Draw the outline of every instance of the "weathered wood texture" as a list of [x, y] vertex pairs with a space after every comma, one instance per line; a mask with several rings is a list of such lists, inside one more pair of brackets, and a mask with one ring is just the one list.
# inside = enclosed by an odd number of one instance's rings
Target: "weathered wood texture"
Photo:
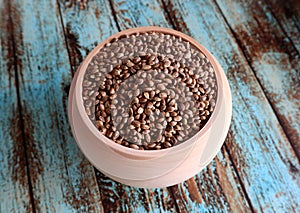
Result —
[[299, 54], [300, 50], [300, 1], [296, 0], [266, 0], [266, 3], [265, 8], [268, 8], [273, 16], [276, 18], [276, 21], [287, 37], [293, 44], [296, 48]]
[[19, 82], [20, 100], [24, 125], [26, 148], [29, 163], [30, 179], [32, 185], [35, 209], [39, 212], [98, 211], [102, 209], [100, 195], [94, 176], [94, 170], [80, 152], [71, 134], [67, 116], [67, 106], [68, 86], [71, 80], [70, 66], [64, 39], [59, 13], [56, 6], [56, 1], [11, 1], [11, 8], [12, 24], [17, 30], [13, 32], [15, 40], [14, 45], [14, 51], [17, 61], [17, 71]]
[[[265, 2], [251, 1], [225, 1], [217, 1], [219, 6], [237, 41], [244, 53], [249, 64], [254, 71], [256, 76], [277, 116], [298, 157], [300, 158], [300, 123], [299, 119], [300, 115], [300, 56], [292, 41], [281, 28], [269, 7]], [[293, 25], [292, 21], [288, 26]], [[300, 38], [298, 36], [297, 42]]]
[[[278, 1], [272, 0], [252, 2], [225, 1], [140, 0], [136, 1], [106, 0], [93, 1], [61, 0], [40, 1], [36, 0], [0, 0], [0, 101], [0, 212], [178, 212], [300, 212], [300, 167], [296, 152], [299, 158], [299, 88], [299, 1]], [[146, 25], [153, 25], [174, 28], [190, 35], [211, 50], [224, 69], [230, 82], [233, 98], [233, 121], [225, 145], [210, 165], [194, 177], [178, 185], [160, 189], [142, 189], [125, 186], [110, 179], [95, 169], [84, 157], [79, 150], [71, 134], [67, 116], [67, 96], [72, 75], [85, 57], [98, 43], [119, 30]]]
[[300, 194], [299, 181], [299, 177], [300, 169], [299, 162], [291, 146], [289, 141], [284, 133], [257, 80], [242, 51], [238, 45], [234, 36], [227, 25], [218, 8], [215, 4], [209, 1], [166, 1], [166, 8], [177, 28], [195, 38], [201, 43], [212, 51], [224, 69], [229, 80], [232, 92], [233, 100], [233, 118], [230, 136], [226, 144], [228, 150], [254, 210], [259, 211], [283, 211], [296, 212], [299, 208], [299, 198]]
[[0, 85], [0, 166], [0, 212], [32, 212], [32, 207], [30, 199], [30, 189], [27, 176], [27, 169], [23, 135], [22, 128], [22, 124], [19, 105], [18, 102], [18, 94], [16, 70], [16, 66], [17, 62], [14, 57], [15, 53], [13, 45], [14, 41], [13, 34], [13, 30], [14, 26], [12, 26], [10, 8], [9, 2], [0, 2]]

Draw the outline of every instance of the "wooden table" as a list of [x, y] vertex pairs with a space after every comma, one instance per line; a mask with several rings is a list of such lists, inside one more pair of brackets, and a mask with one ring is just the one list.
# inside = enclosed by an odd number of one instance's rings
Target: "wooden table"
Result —
[[[134, 1], [112, 0], [68, 0], [0, 0], [1, 45], [0, 52], [0, 177], [0, 212], [159, 212], [300, 212], [300, 78], [300, 2], [283, 0], [250, 1], [228, 0], [201, 1], [171, 0], [138, 0]], [[75, 71], [87, 54], [101, 41], [120, 30], [144, 25], [154, 25], [173, 28], [192, 36], [212, 52], [226, 72], [233, 95], [233, 117], [229, 134], [222, 149], [208, 167], [194, 177], [181, 184], [166, 188], [156, 189], [144, 189], [125, 186], [108, 178], [95, 169], [80, 152], [71, 133], [67, 115], [67, 101], [70, 82]]]

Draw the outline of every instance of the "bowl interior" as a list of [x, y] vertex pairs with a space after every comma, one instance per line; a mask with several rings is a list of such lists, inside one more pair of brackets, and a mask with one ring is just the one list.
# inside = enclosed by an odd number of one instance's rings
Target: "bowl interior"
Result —
[[[217, 91], [222, 88], [222, 80], [220, 77], [220, 70], [210, 52], [192, 38], [180, 32], [166, 28], [154, 27], [141, 27], [122, 31], [110, 37], [97, 46], [87, 57], [79, 68], [75, 91], [76, 97], [82, 97], [76, 99], [78, 102], [79, 111], [85, 123], [94, 135], [96, 135], [99, 140], [118, 152], [127, 154], [134, 157], [143, 156], [155, 156], [158, 154], [168, 153], [170, 151], [174, 152], [188, 148], [195, 144], [210, 128], [214, 121], [220, 107], [221, 93]], [[201, 57], [196, 66], [203, 61], [210, 64], [212, 68], [208, 68], [207, 73], [213, 72], [215, 80], [214, 103], [213, 111], [212, 111], [204, 125], [195, 132], [192, 136], [178, 144], [169, 148], [156, 150], [138, 150], [132, 149], [114, 142], [112, 139], [100, 133], [96, 126], [97, 119], [94, 111], [96, 103], [95, 96], [92, 105], [90, 113], [87, 112], [87, 102], [90, 103], [88, 98], [84, 100], [84, 94], [89, 92], [94, 93], [102, 90], [98, 89], [101, 86], [99, 82], [104, 82], [103, 79], [110, 80], [113, 71], [114, 71], [120, 62], [116, 60], [116, 65], [109, 64], [110, 68], [106, 72], [104, 76], [98, 76], [103, 81], [90, 81], [93, 83], [86, 83], [87, 81], [88, 72], [91, 72], [95, 69], [101, 70], [101, 63], [107, 68], [107, 63], [111, 61], [114, 55], [119, 54], [120, 57], [124, 57], [124, 53], [121, 51], [123, 46], [128, 51], [125, 47], [127, 45], [116, 45], [116, 47], [112, 47], [116, 42], [125, 39], [131, 39], [132, 35], [136, 35], [136, 40], [141, 37], [138, 35], [150, 35], [154, 32], [159, 35], [167, 35], [175, 42], [181, 41], [193, 48], [198, 52], [199, 52]], [[165, 55], [164, 61], [172, 57], [173, 52], [167, 53], [170, 50], [166, 50], [162, 53], [155, 52], [151, 54]], [[176, 51], [180, 54], [183, 54], [182, 59], [186, 61], [192, 57], [192, 54], [188, 52]], [[136, 77], [133, 82], [128, 82], [127, 85], [138, 84], [140, 77]], [[138, 56], [142, 58], [143, 48], [141, 48], [141, 53], [130, 55], [131, 58]], [[142, 85], [137, 88], [145, 93], [147, 88]], [[85, 89], [96, 83], [93, 87], [97, 89], [91, 90]], [[149, 43], [152, 41], [146, 39], [141, 41], [141, 43]], [[106, 48], [106, 54], [98, 54]], [[128, 63], [128, 58], [125, 58], [123, 64]], [[174, 44], [170, 48], [172, 51], [176, 45]], [[98, 77], [93, 73], [92, 73], [93, 77], [94, 79]], [[148, 56], [146, 52], [145, 54], [149, 59], [152, 55], [148, 53], [151, 56]], [[115, 48], [113, 54], [110, 48]], [[147, 67], [143, 67], [147, 70], [143, 72], [149, 72]], [[183, 69], [191, 67], [181, 67]], [[184, 112], [181, 117], [185, 117]], [[175, 80], [180, 77], [174, 77]], [[208, 77], [203, 74], [204, 78]], [[201, 79], [201, 75], [197, 77]], [[156, 96], [160, 97], [160, 93]], [[202, 89], [208, 89], [211, 87], [205, 88]], [[193, 94], [188, 93], [193, 97]], [[167, 73], [163, 76], [166, 77]], [[158, 35], [158, 41], [160, 38]]]

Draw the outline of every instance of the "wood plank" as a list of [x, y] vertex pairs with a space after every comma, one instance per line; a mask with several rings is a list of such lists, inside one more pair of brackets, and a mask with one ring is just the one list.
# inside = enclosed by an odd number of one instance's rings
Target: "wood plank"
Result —
[[66, 37], [67, 45], [69, 52], [72, 71], [74, 73], [87, 54], [102, 40], [118, 31], [110, 9], [109, 2], [105, 1], [96, 2], [92, 1], [86, 3], [83, 9], [80, 2], [74, 1], [59, 0], [58, 4], [63, 21], [64, 27], [64, 32]]
[[[237, 175], [231, 165], [228, 155], [224, 148], [211, 164], [204, 170], [193, 178], [181, 184], [171, 187], [168, 189], [174, 196], [179, 212], [196, 212], [194, 211], [214, 212], [219, 211], [226, 212], [230, 212], [235, 210], [239, 212], [247, 212], [251, 211], [242, 188], [238, 180]], [[155, 25], [165, 27], [172, 27], [165, 17], [166, 17], [160, 3], [156, 1], [146, 0], [141, 1], [115, 1], [113, 5], [115, 10], [118, 23], [122, 30], [131, 27], [150, 25]]]
[[280, 27], [285, 33], [291, 41], [296, 48], [299, 54], [300, 50], [300, 2], [297, 0], [278, 1], [276, 0], [267, 0], [267, 8], [271, 11], [272, 17], [273, 15], [280, 26]]
[[[59, 1], [59, 5], [61, 13], [69, 51], [73, 69], [76, 70], [80, 63], [88, 53], [90, 51], [100, 42], [109, 36], [119, 31], [118, 28], [114, 21], [111, 9], [108, 1], [89, 1], [87, 4], [85, 9], [80, 9], [79, 3], [70, 5], [64, 1]], [[165, 189], [151, 189], [151, 190], [129, 187], [114, 181], [102, 174], [96, 170], [98, 184], [100, 189], [103, 208], [105, 212], [153, 212], [163, 211], [176, 212], [176, 207], [171, 194]]]
[[16, 26], [11, 26], [10, 16], [9, 12], [11, 9], [8, 1], [3, 3], [1, 0], [0, 5], [0, 64], [0, 116], [0, 212], [16, 212], [17, 210], [21, 212], [32, 212], [32, 207], [30, 197], [30, 191], [26, 162], [25, 150], [23, 144], [21, 117], [19, 112], [16, 82], [14, 53], [12, 28]]
[[254, 71], [267, 97], [291, 143], [299, 159], [300, 159], [300, 123], [299, 119], [300, 115], [300, 57], [299, 53], [292, 42], [287, 37], [281, 28], [269, 7], [267, 3], [254, 1], [231, 1], [229, 6], [228, 1], [225, 5], [224, 1], [217, 1], [239, 44], [243, 50], [250, 65]]
[[173, 193], [177, 203], [180, 212], [251, 212], [252, 210], [244, 193], [239, 178], [224, 146], [223, 146], [221, 151], [208, 167], [194, 177], [178, 185], [170, 187], [169, 188]]
[[[166, 7], [178, 29], [189, 34], [213, 52], [226, 73], [229, 80], [233, 97], [233, 119], [231, 127], [232, 134], [226, 145], [232, 160], [253, 207], [254, 211], [291, 212], [297, 212], [299, 205], [300, 190], [299, 185], [300, 169], [299, 162], [293, 150], [263, 92], [235, 39], [215, 4], [209, 1], [178, 1], [166, 1]], [[244, 15], [240, 18], [245, 18]]]
[[93, 169], [80, 152], [71, 134], [67, 116], [67, 106], [68, 86], [71, 80], [70, 67], [58, 10], [57, 9], [56, 1], [41, 1], [37, 0], [29, 1], [16, 0], [11, 2], [13, 10], [12, 15], [12, 24], [17, 29], [14, 33], [15, 37], [15, 51], [18, 62], [17, 73], [18, 73], [22, 112], [23, 117], [27, 152], [30, 169], [30, 176], [34, 194], [34, 203], [37, 212], [75, 212], [102, 211], [100, 195], [95, 178]]
[[97, 176], [99, 181], [99, 185], [101, 189], [101, 193], [103, 205], [106, 212], [176, 212], [176, 208], [174, 200], [170, 192], [164, 188], [158, 189], [147, 189], [131, 187], [122, 184], [114, 181], [97, 171]]

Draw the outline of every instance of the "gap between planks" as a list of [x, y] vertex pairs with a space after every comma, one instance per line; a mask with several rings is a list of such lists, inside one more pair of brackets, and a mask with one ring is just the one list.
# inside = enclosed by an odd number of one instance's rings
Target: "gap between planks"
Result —
[[[66, 45], [66, 48], [68, 55], [70, 66], [71, 64], [71, 55], [67, 40], [67, 37], [65, 32], [63, 29], [64, 34], [63, 32], [64, 37], [64, 41]], [[56, 0], [56, 6], [58, 10], [59, 14], [59, 18], [62, 28], [65, 29], [65, 28], [62, 17], [60, 5], [59, 7], [59, 0]], [[70, 68], [71, 66], [70, 73], [72, 78], [74, 77], [76, 70], [75, 71], [71, 65]], [[69, 91], [68, 92], [69, 94]]]
[[[17, 97], [17, 107], [19, 112], [20, 120], [21, 135], [22, 139], [22, 144], [24, 152], [26, 168], [27, 180], [29, 189], [30, 201], [32, 209], [32, 212], [34, 213], [36, 212], [34, 200], [33, 187], [31, 182], [29, 165], [26, 140], [24, 129], [24, 120], [22, 107], [21, 102], [21, 98], [19, 85], [20, 85], [19, 81], [18, 68], [18, 61], [16, 53], [16, 46], [14, 36], [14, 27], [12, 27], [11, 29], [10, 27], [10, 32], [12, 40], [12, 46], [14, 54], [13, 55], [14, 66], [15, 78], [16, 89]], [[10, 26], [15, 26], [13, 22], [12, 15], [12, 6], [10, 1], [6, 1], [7, 3], [9, 22]]]
[[[265, 91], [261, 81], [258, 77], [256, 73], [254, 68], [249, 60], [241, 42], [229, 23], [222, 10], [218, 3], [217, 4], [216, 0], [213, 1], [219, 11], [227, 26], [231, 33], [232, 33], [233, 37], [241, 50], [243, 55], [242, 55], [245, 60], [250, 68], [256, 79], [265, 98], [272, 109], [272, 110], [276, 117], [284, 133], [290, 144], [293, 149], [294, 152], [298, 159], [299, 161], [300, 159], [300, 154], [298, 150], [297, 149], [297, 145], [292, 143], [291, 137], [288, 133], [288, 131], [285, 126], [286, 125], [283, 125], [282, 121], [279, 117], [279, 113], [275, 108]], [[282, 28], [280, 24], [279, 23], [280, 28], [283, 32], [289, 39], [291, 41], [291, 39]], [[293, 42], [291, 42], [295, 50], [296, 50], [299, 55], [299, 53]], [[274, 15], [272, 12], [272, 14], [275, 18], [278, 25], [278, 20]]]

